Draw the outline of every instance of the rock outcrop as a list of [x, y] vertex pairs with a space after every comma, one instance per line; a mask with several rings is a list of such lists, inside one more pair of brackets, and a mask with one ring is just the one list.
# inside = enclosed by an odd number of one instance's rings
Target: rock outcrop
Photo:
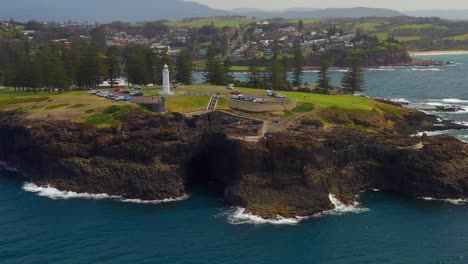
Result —
[[[423, 114], [413, 114], [395, 123], [395, 133], [379, 133], [337, 126], [333, 128], [323, 129], [323, 123], [318, 121], [313, 123], [310, 129], [267, 134], [259, 143], [249, 143], [234, 138], [256, 134], [261, 127], [261, 123], [217, 112], [186, 119], [181, 114], [158, 115], [142, 112], [132, 112], [123, 116], [124, 125], [110, 129], [98, 129], [90, 125], [58, 121], [35, 121], [27, 120], [17, 113], [0, 113], [0, 159], [8, 162], [22, 172], [24, 177], [40, 185], [50, 184], [62, 190], [119, 195], [129, 199], [154, 200], [181, 197], [193, 183], [212, 187], [223, 193], [227, 203], [247, 208], [250, 212], [269, 218], [279, 215], [286, 217], [311, 215], [333, 208], [328, 195], [332, 193], [345, 203], [354, 203], [358, 194], [375, 188], [414, 197], [463, 198], [468, 197], [468, 145], [449, 136], [427, 137], [409, 137], [419, 128], [428, 128], [435, 119]], [[308, 122], [303, 122], [297, 126], [306, 126]]]

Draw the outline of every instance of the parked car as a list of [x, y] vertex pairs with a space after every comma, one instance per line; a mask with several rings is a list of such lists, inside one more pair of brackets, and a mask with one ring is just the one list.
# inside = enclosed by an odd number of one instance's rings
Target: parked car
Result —
[[118, 93], [122, 90], [119, 88], [117, 88], [113, 90], [113, 92]]
[[131, 86], [131, 89], [139, 89], [143, 88], [139, 85], [135, 85]]
[[239, 100], [243, 98], [243, 95], [241, 94], [239, 95], [232, 95], [232, 99], [234, 99]]
[[242, 91], [239, 90], [231, 92], [231, 95], [241, 95], [242, 93]]
[[230, 84], [226, 86], [226, 89], [233, 90], [234, 88], [234, 84]]
[[279, 98], [286, 98], [286, 96], [281, 94], [275, 94], [274, 97]]
[[113, 100], [118, 101], [122, 101], [126, 98], [125, 97], [121, 96], [115, 96], [113, 99]]
[[131, 92], [127, 90], [121, 90], [120, 93], [125, 94], [130, 94]]
[[258, 98], [254, 98], [253, 102], [256, 103], [265, 103], [266, 101], [264, 99]]
[[132, 97], [128, 96], [129, 97], [125, 97], [123, 101], [131, 101]]
[[132, 96], [143, 96], [145, 95], [141, 92], [135, 92], [130, 94]]

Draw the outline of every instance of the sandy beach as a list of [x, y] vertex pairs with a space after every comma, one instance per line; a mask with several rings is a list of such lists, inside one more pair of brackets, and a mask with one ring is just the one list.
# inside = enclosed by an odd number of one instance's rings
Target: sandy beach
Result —
[[463, 54], [468, 54], [468, 50], [438, 50], [440, 51], [434, 50], [436, 51], [411, 51], [408, 53], [412, 56], [419, 55], [446, 55]]

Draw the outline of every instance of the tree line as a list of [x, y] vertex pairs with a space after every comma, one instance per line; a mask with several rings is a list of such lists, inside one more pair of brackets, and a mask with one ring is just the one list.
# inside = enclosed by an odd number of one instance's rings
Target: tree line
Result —
[[[122, 47], [112, 46], [106, 47], [93, 41], [87, 41], [75, 42], [69, 47], [61, 43], [53, 43], [32, 47], [29, 41], [22, 42], [17, 40], [2, 40], [0, 44], [0, 84], [17, 89], [27, 89], [52, 91], [56, 89], [62, 90], [72, 86], [83, 88], [94, 88], [105, 80], [109, 81], [112, 88], [118, 79], [124, 77], [132, 84], [143, 85], [152, 83], [158, 85], [162, 84], [162, 70], [165, 63], [170, 67], [171, 79], [183, 84], [193, 84], [192, 72], [193, 68], [192, 53], [188, 50], [183, 50], [174, 58], [169, 57], [165, 51], [157, 52], [145, 46], [137, 45]], [[300, 42], [296, 42], [294, 46], [294, 54], [291, 59], [275, 55], [271, 64], [266, 71], [259, 66], [258, 59], [254, 58], [250, 61], [247, 86], [258, 88], [269, 88], [277, 90], [287, 90], [304, 85], [303, 76], [304, 59]], [[230, 70], [232, 64], [228, 57], [223, 57], [211, 46], [208, 51], [204, 74], [205, 82], [215, 85], [224, 85], [235, 82]], [[361, 91], [364, 87], [362, 60], [352, 57], [349, 61], [349, 70], [343, 78], [342, 85], [350, 93]], [[326, 54], [322, 56], [317, 92], [329, 93], [332, 86], [328, 71], [332, 63], [331, 57]]]
[[[251, 58], [248, 72], [247, 81], [244, 85], [254, 88], [259, 88], [281, 90], [293, 90], [293, 88], [303, 91], [311, 91], [307, 88], [300, 88], [306, 84], [303, 80], [303, 76], [304, 58], [299, 44], [296, 44], [293, 58], [289, 59], [286, 57], [278, 58], [274, 58], [266, 71], [261, 69], [258, 58]], [[365, 86], [364, 73], [363, 67], [364, 63], [362, 58], [358, 56], [350, 56], [347, 60], [348, 69], [345, 73], [341, 82], [342, 86], [347, 93], [353, 94], [364, 90]], [[334, 87], [329, 73], [330, 68], [333, 64], [333, 55], [326, 53], [320, 56], [320, 64], [319, 77], [316, 86], [315, 92], [329, 94]]]
[[192, 63], [191, 52], [183, 50], [178, 54], [176, 59], [170, 58], [166, 52], [157, 52], [147, 47], [138, 45], [121, 48], [116, 46], [104, 47], [89, 41], [74, 43], [69, 47], [61, 43], [53, 43], [32, 47], [29, 41], [22, 42], [17, 40], [5, 41], [0, 41], [0, 84], [7, 87], [12, 87], [16, 89], [27, 89], [52, 91], [56, 89], [62, 90], [72, 86], [83, 88], [94, 88], [105, 80], [109, 81], [113, 87], [116, 79], [124, 77], [133, 84], [143, 85], [151, 83], [162, 84], [162, 70], [165, 63], [169, 66], [174, 80], [181, 83], [188, 84], [193, 83], [192, 72]]

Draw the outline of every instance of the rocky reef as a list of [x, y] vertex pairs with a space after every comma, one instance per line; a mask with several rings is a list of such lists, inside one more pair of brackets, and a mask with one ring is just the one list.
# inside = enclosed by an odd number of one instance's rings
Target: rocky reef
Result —
[[441, 129], [450, 123], [434, 125], [437, 121], [435, 117], [412, 111], [394, 121], [393, 131], [370, 131], [337, 125], [323, 127], [323, 121], [298, 122], [284, 131], [268, 133], [257, 142], [245, 142], [242, 137], [256, 136], [262, 129], [262, 122], [219, 112], [215, 112], [187, 118], [180, 114], [159, 115], [138, 111], [123, 115], [121, 126], [101, 129], [86, 124], [49, 120], [28, 120], [20, 113], [5, 112], [0, 114], [0, 159], [17, 168], [26, 179], [40, 185], [52, 185], [61, 190], [117, 195], [130, 199], [155, 200], [180, 197], [186, 193], [187, 188], [196, 184], [212, 188], [223, 194], [226, 203], [245, 208], [250, 212], [266, 218], [308, 216], [334, 208], [328, 196], [333, 193], [341, 202], [348, 204], [354, 203], [360, 193], [375, 189], [398, 193], [413, 197], [427, 197], [460, 199], [468, 197], [468, 145], [449, 136], [413, 137], [409, 135], [434, 127]]

